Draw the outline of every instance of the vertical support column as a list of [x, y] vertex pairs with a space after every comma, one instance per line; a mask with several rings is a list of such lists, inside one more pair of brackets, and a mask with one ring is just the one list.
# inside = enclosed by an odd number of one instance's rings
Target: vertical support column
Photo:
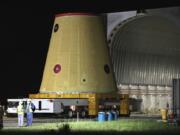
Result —
[[123, 95], [119, 95], [121, 96], [120, 99], [120, 115], [129, 115], [129, 95], [127, 94], [121, 94]]
[[88, 100], [88, 112], [90, 116], [94, 116], [98, 114], [98, 99], [96, 94], [90, 94]]

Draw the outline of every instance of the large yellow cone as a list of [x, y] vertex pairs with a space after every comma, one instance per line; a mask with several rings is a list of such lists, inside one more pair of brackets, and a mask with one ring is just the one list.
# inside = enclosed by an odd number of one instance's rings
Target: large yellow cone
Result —
[[102, 21], [100, 17], [94, 15], [73, 13], [74, 14], [60, 14], [56, 16], [51, 39], [48, 53], [41, 86], [40, 91], [42, 93], [50, 93], [55, 92], [70, 93], [75, 92], [79, 93], [83, 92], [94, 93], [103, 93], [114, 92], [116, 91], [116, 87], [113, 75], [113, 71], [111, 65], [103, 27]]

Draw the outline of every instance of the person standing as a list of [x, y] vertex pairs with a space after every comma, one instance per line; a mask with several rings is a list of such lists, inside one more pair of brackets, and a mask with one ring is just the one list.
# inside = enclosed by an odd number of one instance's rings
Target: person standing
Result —
[[23, 102], [21, 101], [19, 101], [19, 104], [17, 108], [18, 120], [18, 127], [22, 127], [24, 122], [24, 111]]
[[32, 125], [33, 117], [33, 108], [34, 106], [32, 102], [31, 103], [31, 99], [28, 99], [27, 103], [26, 112], [27, 116], [26, 114], [27, 120], [27, 125], [25, 126], [29, 126]]
[[0, 102], [0, 131], [3, 127], [3, 115], [4, 113], [3, 108]]

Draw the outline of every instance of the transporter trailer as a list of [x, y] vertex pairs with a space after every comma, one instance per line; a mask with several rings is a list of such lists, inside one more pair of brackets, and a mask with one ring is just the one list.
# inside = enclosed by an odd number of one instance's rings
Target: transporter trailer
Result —
[[[128, 94], [122, 94], [119, 96], [116, 95], [98, 94], [50, 94], [30, 94], [29, 97], [36, 108], [34, 112], [34, 114], [50, 114], [59, 116], [63, 116], [71, 118], [77, 116], [77, 112], [81, 118], [85, 118], [91, 116], [97, 116], [98, 112], [102, 112], [101, 111], [105, 112], [114, 111], [119, 115], [128, 116], [130, 115], [129, 106], [129, 98]], [[7, 101], [8, 103], [6, 112], [8, 117], [9, 116], [13, 116], [17, 115], [17, 109], [18, 103], [19, 101], [23, 101], [24, 107], [26, 106], [28, 98], [23, 98], [21, 99], [8, 99]]]
[[[80, 117], [97, 116], [98, 114], [98, 112], [103, 111], [105, 112], [114, 111], [119, 115], [129, 116], [130, 115], [129, 106], [129, 98], [128, 94], [115, 95], [109, 94], [87, 94], [80, 93], [82, 94], [30, 94], [29, 97], [30, 98], [33, 100], [31, 101], [38, 100], [38, 104], [35, 104], [36, 107], [39, 112], [40, 112], [45, 109], [43, 103], [45, 103], [44, 100], [48, 100], [52, 102], [52, 105], [54, 102], [54, 111], [52, 111], [52, 113], [57, 114], [63, 114], [69, 117], [73, 117], [77, 115], [77, 111], [79, 113]], [[37, 112], [36, 110], [35, 113]]]

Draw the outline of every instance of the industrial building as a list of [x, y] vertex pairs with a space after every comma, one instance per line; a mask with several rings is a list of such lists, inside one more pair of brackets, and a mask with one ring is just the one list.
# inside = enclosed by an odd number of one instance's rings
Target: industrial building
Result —
[[146, 10], [132, 11], [127, 12], [111, 13], [107, 15], [107, 33], [108, 43], [113, 65], [116, 80], [119, 93], [128, 94], [131, 98], [131, 104], [130, 108], [132, 112], [138, 112], [152, 114], [159, 114], [159, 109], [168, 107], [172, 110], [172, 79], [180, 77], [180, 63], [179, 59], [180, 55], [180, 26], [178, 22], [180, 21], [179, 12], [180, 7], [172, 7], [170, 8], [166, 8]]

